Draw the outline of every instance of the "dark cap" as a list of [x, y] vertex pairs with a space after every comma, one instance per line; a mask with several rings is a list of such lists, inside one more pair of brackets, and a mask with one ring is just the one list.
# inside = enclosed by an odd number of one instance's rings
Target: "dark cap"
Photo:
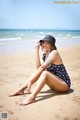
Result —
[[53, 36], [49, 35], [46, 35], [42, 40], [41, 38], [40, 43], [42, 43], [42, 41], [46, 41], [50, 42], [54, 47], [55, 45], [56, 40]]

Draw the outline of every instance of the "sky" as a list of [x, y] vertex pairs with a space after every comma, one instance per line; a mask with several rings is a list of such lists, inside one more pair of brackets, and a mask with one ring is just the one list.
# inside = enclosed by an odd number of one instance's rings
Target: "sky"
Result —
[[[0, 0], [0, 28], [6, 29], [4, 28], [13, 29], [73, 29], [80, 30], [80, 4], [54, 4], [55, 1], [62, 1], [60, 0]], [[70, 1], [72, 0], [67, 0]], [[78, 1], [80, 0], [75, 0]]]

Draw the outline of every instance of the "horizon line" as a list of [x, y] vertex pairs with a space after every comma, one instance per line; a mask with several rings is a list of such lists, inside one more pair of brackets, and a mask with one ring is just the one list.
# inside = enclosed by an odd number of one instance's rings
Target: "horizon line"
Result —
[[61, 29], [63, 28], [59, 29], [54, 28], [56, 29], [48, 28], [0, 28], [0, 30], [80, 30], [80, 29]]

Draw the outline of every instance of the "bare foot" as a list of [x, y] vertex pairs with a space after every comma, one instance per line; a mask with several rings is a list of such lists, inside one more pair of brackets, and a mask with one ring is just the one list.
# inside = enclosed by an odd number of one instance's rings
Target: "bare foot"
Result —
[[28, 97], [21, 102], [20, 105], [23, 106], [30, 104], [34, 102], [35, 102], [35, 98], [32, 98], [32, 96], [30, 96]]
[[9, 97], [13, 96], [22, 95], [24, 94], [24, 91], [22, 90], [17, 90], [19, 91], [13, 92], [13, 93], [9, 95]]
[[27, 89], [27, 92], [25, 93], [30, 94], [32, 93], [30, 89]]

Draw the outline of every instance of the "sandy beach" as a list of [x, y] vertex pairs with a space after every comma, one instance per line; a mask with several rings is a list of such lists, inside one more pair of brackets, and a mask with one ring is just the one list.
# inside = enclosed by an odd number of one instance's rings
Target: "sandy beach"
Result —
[[[8, 97], [8, 96], [12, 90], [13, 91], [24, 83], [27, 79], [35, 70], [35, 53], [21, 53], [9, 55], [0, 55], [0, 112], [8, 112], [8, 116], [9, 120], [80, 120], [80, 45], [75, 45], [77, 46], [73, 46], [62, 49], [60, 47], [59, 51], [67, 70], [71, 78], [71, 88], [69, 92], [64, 94], [57, 93], [53, 91], [47, 86], [46, 85], [38, 95], [35, 103], [25, 106], [21, 106], [19, 105], [20, 101], [24, 99], [28, 94], [12, 97]], [[32, 91], [36, 85], [36, 83], [32, 86]]]

